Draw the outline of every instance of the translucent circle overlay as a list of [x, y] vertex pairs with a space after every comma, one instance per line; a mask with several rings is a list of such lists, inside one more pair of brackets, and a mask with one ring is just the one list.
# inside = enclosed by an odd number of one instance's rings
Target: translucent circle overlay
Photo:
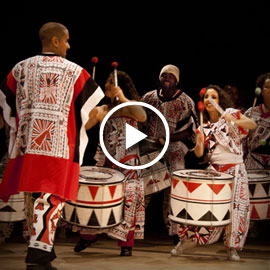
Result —
[[[167, 150], [169, 143], [170, 136], [169, 131], [169, 127], [167, 122], [165, 118], [161, 112], [157, 109], [151, 105], [143, 102], [127, 102], [120, 104], [115, 107], [111, 110], [108, 113], [104, 118], [101, 124], [99, 134], [100, 144], [103, 151], [106, 156], [111, 162], [120, 167], [128, 170], [133, 169], [131, 170], [145, 169], [153, 165], [161, 159]], [[129, 106], [133, 106], [135, 105], [145, 107], [155, 112], [160, 118], [165, 128], [166, 137], [164, 146], [162, 150], [156, 158], [146, 164], [135, 166], [134, 166], [123, 164], [113, 158], [107, 150], [104, 143], [103, 136], [104, 128], [107, 121], [116, 111], [124, 107]]]

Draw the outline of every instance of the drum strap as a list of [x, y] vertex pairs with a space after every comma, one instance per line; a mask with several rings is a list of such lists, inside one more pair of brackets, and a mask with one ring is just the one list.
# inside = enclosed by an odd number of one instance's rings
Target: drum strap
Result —
[[[138, 159], [139, 160], [137, 155], [135, 154], [131, 154], [133, 155], [128, 155], [121, 159], [120, 160], [119, 162], [122, 163], [124, 163], [131, 159]], [[112, 167], [112, 168], [116, 169], [114, 168], [117, 168], [117, 165], [113, 164]]]
[[256, 158], [250, 153], [251, 158], [253, 158], [253, 160], [254, 160], [262, 166], [263, 166], [264, 169], [267, 169], [267, 163], [270, 158], [268, 157], [270, 156], [264, 155], [260, 155], [265, 163], [266, 164], [264, 164]]
[[223, 166], [224, 165], [213, 164], [212, 165], [216, 170], [220, 172], [224, 172], [228, 170], [228, 169], [237, 165], [238, 164], [227, 164]]

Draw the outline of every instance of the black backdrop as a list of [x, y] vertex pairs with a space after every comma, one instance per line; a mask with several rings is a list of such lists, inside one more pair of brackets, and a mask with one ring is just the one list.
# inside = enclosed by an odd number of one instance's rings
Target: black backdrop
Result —
[[269, 64], [270, 57], [269, 52], [269, 19], [270, 9], [261, 1], [247, 3], [237, 6], [227, 1], [203, 1], [199, 3], [192, 1], [185, 5], [168, 1], [159, 3], [149, 3], [137, 1], [113, 2], [92, 1], [83, 5], [79, 2], [59, 7], [46, 2], [37, 8], [23, 4], [3, 10], [4, 15], [1, 19], [1, 62], [0, 79], [2, 79], [17, 62], [25, 58], [39, 53], [41, 49], [38, 37], [39, 28], [44, 23], [50, 21], [57, 21], [66, 25], [70, 32], [70, 42], [71, 48], [68, 52], [67, 58], [79, 64], [92, 73], [91, 58], [96, 55], [99, 59], [96, 69], [96, 81], [103, 87], [108, 74], [112, 71], [111, 63], [116, 60], [119, 64], [119, 70], [123, 70], [131, 75], [140, 94], [144, 93], [155, 88], [159, 72], [163, 66], [170, 63], [177, 65], [180, 69], [180, 88], [188, 93], [196, 102], [200, 88], [211, 83], [218, 84], [223, 87], [227, 84], [234, 84], [239, 88], [245, 106], [252, 106], [256, 79], [259, 74], [270, 71]]
[[[19, 61], [39, 53], [41, 49], [38, 34], [39, 29], [43, 23], [50, 21], [57, 21], [66, 25], [70, 33], [70, 42], [71, 48], [68, 52], [67, 58], [81, 65], [92, 74], [91, 57], [96, 56], [100, 59], [96, 67], [96, 81], [103, 87], [108, 74], [112, 71], [111, 63], [116, 60], [119, 64], [119, 69], [127, 72], [133, 79], [138, 90], [141, 95], [155, 88], [160, 70], [166, 64], [176, 64], [180, 69], [180, 88], [192, 97], [196, 103], [198, 99], [198, 93], [201, 88], [211, 83], [217, 84], [223, 87], [227, 84], [234, 84], [239, 88], [244, 108], [252, 105], [254, 97], [255, 82], [258, 75], [270, 71], [269, 9], [263, 1], [240, 1], [235, 3], [228, 1], [189, 1], [184, 5], [179, 1], [152, 2], [138, 1], [106, 1], [48, 2], [36, 2], [37, 7], [26, 3], [4, 2], [10, 6], [2, 6], [0, 51], [1, 55], [0, 70], [0, 80], [4, 78], [12, 67]], [[162, 204], [162, 193], [156, 195], [147, 209], [146, 228], [164, 229], [161, 212]], [[87, 154], [92, 157], [97, 140], [92, 141], [92, 145], [88, 145]], [[97, 129], [89, 130], [89, 136], [97, 138]], [[86, 157], [85, 164], [94, 162]]]

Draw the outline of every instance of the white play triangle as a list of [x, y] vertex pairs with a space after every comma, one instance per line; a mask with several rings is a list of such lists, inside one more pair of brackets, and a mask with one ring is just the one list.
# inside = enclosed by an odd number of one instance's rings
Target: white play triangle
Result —
[[130, 125], [126, 123], [126, 149], [127, 149], [140, 141], [146, 138], [148, 136]]

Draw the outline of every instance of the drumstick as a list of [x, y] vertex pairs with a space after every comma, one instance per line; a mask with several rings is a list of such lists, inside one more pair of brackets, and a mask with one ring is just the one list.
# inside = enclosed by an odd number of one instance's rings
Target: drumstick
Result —
[[198, 109], [200, 113], [200, 130], [202, 134], [203, 132], [203, 116], [204, 106], [202, 101], [199, 101], [198, 104]]
[[117, 88], [118, 84], [117, 71], [118, 63], [116, 62], [112, 62], [111, 66], [112, 65], [113, 68], [114, 66], [114, 75], [115, 85]]
[[[215, 107], [218, 112], [222, 115], [224, 114], [224, 110], [210, 97], [212, 96], [209, 96], [208, 99], [213, 106]], [[231, 123], [228, 123], [229, 127], [231, 127], [231, 129], [236, 137], [238, 137], [238, 136], [234, 129], [233, 128]]]
[[206, 91], [206, 88], [202, 88], [199, 93], [201, 99], [202, 99]]
[[[115, 86], [118, 87], [118, 81], [117, 72], [118, 62], [112, 62], [112, 67], [114, 67], [114, 76]], [[119, 97], [116, 96], [115, 99], [117, 102], [119, 99]]]
[[265, 139], [261, 139], [260, 141], [260, 145], [265, 146], [267, 142]]
[[92, 57], [91, 61], [93, 64], [93, 68], [92, 77], [94, 81], [95, 79], [95, 72], [96, 66], [95, 66], [98, 61], [98, 57], [94, 56], [95, 57]]
[[224, 113], [224, 110], [209, 96], [208, 99], [210, 102], [221, 115], [225, 114]]
[[255, 92], [255, 96], [253, 104], [251, 111], [250, 118], [252, 116], [254, 107], [255, 107], [257, 101], [257, 97], [261, 94], [261, 88], [260, 87], [256, 87]]

